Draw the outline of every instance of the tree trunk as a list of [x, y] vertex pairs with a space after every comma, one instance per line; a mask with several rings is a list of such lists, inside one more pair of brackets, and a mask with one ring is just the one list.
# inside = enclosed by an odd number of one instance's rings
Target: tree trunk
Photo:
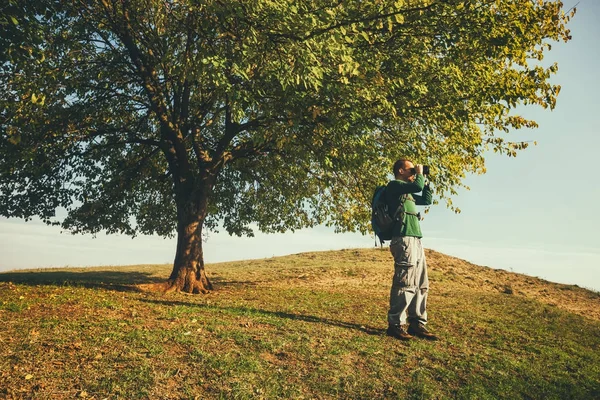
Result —
[[167, 291], [174, 290], [193, 294], [206, 293], [214, 288], [205, 273], [202, 245], [202, 230], [204, 219], [206, 215], [206, 201], [199, 202], [189, 202], [178, 207], [177, 247], [175, 259], [172, 272], [169, 279]]

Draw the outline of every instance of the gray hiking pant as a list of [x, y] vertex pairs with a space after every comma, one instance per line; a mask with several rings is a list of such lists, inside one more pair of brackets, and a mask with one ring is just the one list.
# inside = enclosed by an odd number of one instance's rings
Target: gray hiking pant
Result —
[[392, 325], [402, 325], [419, 322], [426, 324], [427, 320], [426, 304], [429, 285], [425, 255], [420, 238], [405, 236], [400, 237], [393, 237], [390, 246], [390, 250], [394, 258], [394, 273], [390, 296], [390, 307], [388, 313], [388, 323]]

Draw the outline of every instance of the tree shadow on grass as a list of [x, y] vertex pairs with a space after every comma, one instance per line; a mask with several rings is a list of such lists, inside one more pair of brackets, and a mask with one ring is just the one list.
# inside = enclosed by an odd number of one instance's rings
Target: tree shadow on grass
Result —
[[[163, 277], [157, 276], [155, 272], [124, 270], [124, 267], [116, 267], [116, 269], [101, 269], [101, 267], [95, 267], [91, 271], [84, 268], [68, 268], [56, 270], [33, 270], [0, 272], [0, 282], [9, 282], [33, 286], [44, 285], [73, 286], [91, 288], [100, 288], [110, 290], [133, 292], [144, 292], [138, 285], [163, 283], [167, 281], [168, 274]], [[237, 288], [247, 286], [257, 286], [271, 282], [267, 280], [262, 281], [250, 280], [227, 280], [217, 275], [209, 277], [216, 290], [228, 288]]]
[[188, 303], [180, 301], [173, 301], [149, 299], [139, 299], [139, 301], [144, 302], [169, 306], [178, 306], [193, 307], [210, 310], [221, 310], [235, 315], [244, 316], [265, 316], [321, 324], [355, 330], [371, 335], [375, 335], [379, 336], [385, 333], [385, 329], [379, 329], [363, 325], [330, 319], [311, 315], [297, 314], [280, 311], [272, 311], [246, 307], [222, 307], [208, 304]]
[[70, 270], [50, 271], [26, 271], [20, 272], [16, 271], [0, 273], [0, 282], [9, 282], [33, 286], [42, 285], [48, 285], [71, 286], [91, 288], [100, 288], [109, 290], [135, 292], [140, 291], [137, 285], [153, 283], [164, 282], [165, 278], [158, 277], [149, 272], [133, 271], [99, 270], [88, 271], [80, 270], [68, 271]]

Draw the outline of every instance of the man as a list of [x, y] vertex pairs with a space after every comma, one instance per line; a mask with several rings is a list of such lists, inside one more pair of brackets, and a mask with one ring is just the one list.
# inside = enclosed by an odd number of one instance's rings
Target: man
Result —
[[[426, 329], [427, 317], [426, 307], [429, 284], [424, 250], [421, 243], [422, 235], [419, 222], [420, 218], [416, 211], [416, 205], [432, 205], [432, 193], [423, 176], [423, 165], [414, 165], [410, 160], [400, 159], [394, 164], [393, 169], [395, 180], [389, 182], [386, 189], [386, 199], [390, 212], [394, 213], [403, 200], [405, 215], [402, 224], [396, 224], [393, 231], [390, 247], [391, 252], [394, 258], [394, 274], [390, 296], [390, 307], [388, 313], [388, 324], [387, 335], [402, 340], [410, 340], [415, 336], [430, 340], [437, 340], [437, 337]], [[421, 195], [414, 194], [421, 192]]]

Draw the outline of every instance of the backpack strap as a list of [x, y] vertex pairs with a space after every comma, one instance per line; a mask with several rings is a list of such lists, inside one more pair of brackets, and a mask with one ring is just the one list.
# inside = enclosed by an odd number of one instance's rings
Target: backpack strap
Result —
[[[394, 219], [398, 217], [400, 209], [403, 209], [404, 205], [404, 204], [408, 198], [409, 195], [407, 194], [403, 194], [405, 195], [402, 195], [400, 203], [395, 213], [394, 214]], [[421, 219], [421, 215], [419, 211], [419, 213], [415, 213], [409, 212], [404, 211], [404, 214], [409, 215], [415, 216]]]
[[393, 218], [395, 220], [399, 217], [401, 209], [402, 210], [403, 210], [405, 201], [408, 197], [408, 194], [403, 194], [400, 199], [400, 201], [399, 205], [394, 213]]
[[404, 211], [404, 204], [405, 202], [408, 198], [408, 194], [404, 194], [401, 198], [400, 203], [394, 214], [393, 219], [399, 222], [399, 218], [402, 214], [415, 216], [416, 217], [420, 220], [421, 219], [421, 215], [420, 213], [416, 213], [408, 212]]

